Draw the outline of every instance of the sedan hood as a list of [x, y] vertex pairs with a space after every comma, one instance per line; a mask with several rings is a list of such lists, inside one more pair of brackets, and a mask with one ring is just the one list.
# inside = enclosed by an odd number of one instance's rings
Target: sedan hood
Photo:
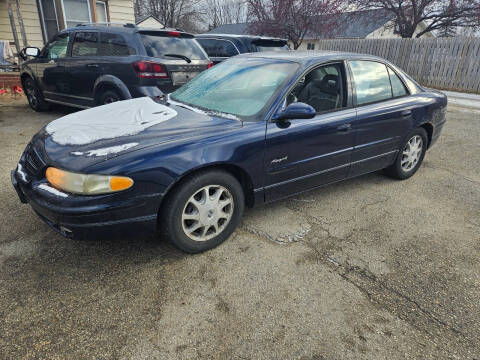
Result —
[[79, 171], [91, 165], [129, 152], [156, 145], [190, 139], [192, 140], [219, 134], [242, 126], [242, 122], [229, 115], [225, 117], [209, 114], [193, 108], [185, 108], [180, 104], [175, 105], [158, 102], [148, 97], [144, 97], [110, 104], [70, 114], [48, 124], [42, 133], [45, 150], [48, 156], [57, 166], [74, 171]]

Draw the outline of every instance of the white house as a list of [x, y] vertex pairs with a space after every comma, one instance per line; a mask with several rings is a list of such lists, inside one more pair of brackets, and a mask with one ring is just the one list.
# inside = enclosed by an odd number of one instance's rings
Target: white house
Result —
[[141, 18], [140, 18], [136, 21], [136, 25], [141, 27], [156, 28], [163, 28], [164, 26], [158, 19], [151, 15], [147, 15]]

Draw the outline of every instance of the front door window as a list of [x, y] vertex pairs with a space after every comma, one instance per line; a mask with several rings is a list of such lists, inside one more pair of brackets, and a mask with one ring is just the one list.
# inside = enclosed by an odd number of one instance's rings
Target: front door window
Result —
[[69, 40], [69, 34], [62, 34], [58, 36], [57, 36], [54, 41], [51, 42], [46, 46], [45, 51], [45, 57], [48, 59], [53, 59], [62, 58], [66, 57]]

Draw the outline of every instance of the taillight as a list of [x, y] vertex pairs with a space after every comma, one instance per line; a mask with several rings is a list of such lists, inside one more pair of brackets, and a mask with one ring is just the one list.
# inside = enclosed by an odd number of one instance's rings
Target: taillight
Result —
[[132, 64], [132, 65], [137, 74], [141, 78], [164, 78], [162, 79], [168, 78], [167, 70], [164, 65], [148, 61], [138, 61]]
[[207, 69], [208, 69], [214, 66], [214, 64], [212, 60], [208, 65], [207, 63]]
[[180, 35], [180, 32], [176, 31], [169, 31], [166, 33], [170, 36], [175, 37], [180, 37], [181, 33]]

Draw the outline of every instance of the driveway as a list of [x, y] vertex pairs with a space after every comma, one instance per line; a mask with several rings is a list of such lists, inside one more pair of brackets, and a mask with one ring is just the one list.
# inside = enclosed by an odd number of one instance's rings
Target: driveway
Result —
[[23, 101], [0, 103], [0, 228], [0, 359], [7, 359], [401, 359], [480, 359], [480, 110], [451, 106], [443, 136], [427, 155], [424, 164], [412, 179], [400, 182], [375, 173], [300, 195], [281, 202], [247, 211], [242, 225], [226, 243], [211, 251], [197, 255], [186, 255], [152, 237], [133, 237], [86, 241], [68, 240], [56, 234], [40, 221], [29, 207], [20, 203], [10, 183], [9, 174], [32, 135], [46, 123], [64, 114], [65, 110], [39, 114], [32, 112]]

